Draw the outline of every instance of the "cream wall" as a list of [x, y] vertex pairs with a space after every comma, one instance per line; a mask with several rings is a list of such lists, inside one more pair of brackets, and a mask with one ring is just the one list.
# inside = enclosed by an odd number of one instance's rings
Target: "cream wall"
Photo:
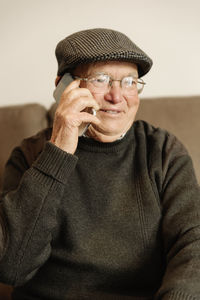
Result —
[[144, 97], [150, 97], [174, 95], [200, 95], [200, 80], [199, 76], [200, 62], [200, 0], [142, 0], [138, 1], [132, 0], [121, 1], [115, 0], [55, 0], [0, 0], [0, 37], [1, 41], [0, 70], [1, 95], [0, 100], [0, 106], [29, 102], [39, 102], [48, 107], [53, 101], [52, 95], [57, 68], [54, 52], [55, 46], [59, 40], [76, 31], [93, 27], [107, 27], [122, 31], [126, 34], [153, 58], [154, 65], [150, 74], [143, 77], [147, 84], [143, 93]]

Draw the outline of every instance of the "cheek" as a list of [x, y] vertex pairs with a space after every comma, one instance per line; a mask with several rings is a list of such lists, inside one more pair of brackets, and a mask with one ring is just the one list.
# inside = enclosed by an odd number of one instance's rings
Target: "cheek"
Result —
[[104, 94], [98, 93], [93, 93], [95, 92], [91, 93], [94, 98], [100, 106], [101, 108], [101, 105], [104, 99]]
[[134, 95], [136, 96], [126, 97], [126, 100], [128, 109], [132, 111], [133, 110], [135, 111], [136, 109], [136, 112], [139, 106], [140, 101], [138, 95]]

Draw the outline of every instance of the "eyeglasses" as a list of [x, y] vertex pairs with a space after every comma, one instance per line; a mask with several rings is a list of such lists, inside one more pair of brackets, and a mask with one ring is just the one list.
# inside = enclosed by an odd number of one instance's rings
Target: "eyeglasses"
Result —
[[120, 85], [124, 94], [129, 95], [135, 95], [136, 91], [139, 93], [141, 93], [146, 83], [141, 79], [137, 79], [137, 78], [131, 75], [126, 76], [121, 79], [116, 79], [110, 78], [112, 77], [107, 74], [102, 73], [98, 73], [96, 74], [88, 76], [90, 77], [83, 78], [76, 76], [73, 77], [75, 78], [87, 82], [87, 87], [92, 91], [98, 93], [103, 93], [107, 92], [112, 85], [113, 81], [117, 81], [120, 82]]

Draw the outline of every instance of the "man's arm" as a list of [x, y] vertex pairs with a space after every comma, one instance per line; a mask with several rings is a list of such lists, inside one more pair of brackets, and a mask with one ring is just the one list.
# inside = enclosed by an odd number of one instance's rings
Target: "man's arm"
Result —
[[166, 260], [166, 269], [161, 286], [155, 298], [156, 299], [174, 299], [179, 300], [190, 299], [200, 299], [200, 189], [195, 176], [191, 160], [181, 143], [177, 139], [172, 137], [167, 142], [163, 150], [163, 179], [161, 197], [162, 212], [163, 216], [162, 221], [162, 234]]
[[84, 88], [79, 88], [80, 81], [73, 81], [65, 90], [62, 95], [55, 114], [52, 132], [47, 134], [49, 142], [45, 144], [43, 136], [43, 147], [40, 142], [38, 147], [37, 139], [32, 139], [30, 145], [24, 145], [13, 152], [12, 156], [7, 165], [4, 183], [5, 183], [1, 207], [1, 229], [5, 234], [5, 238], [2, 238], [2, 253], [3, 257], [0, 263], [0, 281], [14, 285], [22, 284], [34, 275], [37, 270], [49, 257], [51, 250], [51, 238], [52, 232], [56, 225], [56, 212], [61, 200], [64, 187], [77, 162], [77, 158], [74, 154], [76, 150], [78, 142], [78, 132], [79, 126], [83, 123], [90, 123], [99, 124], [98, 118], [83, 110], [87, 107], [92, 107], [100, 109], [89, 90]]
[[[45, 262], [49, 257], [51, 250], [51, 246], [52, 232], [56, 225], [56, 212], [61, 199], [65, 184], [76, 165], [77, 159], [74, 155], [68, 154], [49, 142], [47, 142], [44, 148], [32, 165], [27, 170], [27, 159], [23, 153], [19, 148], [14, 151], [7, 165], [5, 176], [10, 180], [11, 189], [6, 183], [1, 202], [1, 217], [0, 228], [6, 238], [1, 238], [1, 245], [2, 257], [0, 263], [0, 281], [13, 285], [20, 285], [30, 279]], [[17, 187], [14, 186], [20, 181]]]

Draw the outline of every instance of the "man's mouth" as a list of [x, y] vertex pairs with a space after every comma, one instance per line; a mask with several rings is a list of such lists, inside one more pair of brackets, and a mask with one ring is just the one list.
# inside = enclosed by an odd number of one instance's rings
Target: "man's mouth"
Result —
[[101, 111], [111, 114], [119, 114], [120, 112], [121, 111], [115, 110], [107, 110], [101, 109]]

